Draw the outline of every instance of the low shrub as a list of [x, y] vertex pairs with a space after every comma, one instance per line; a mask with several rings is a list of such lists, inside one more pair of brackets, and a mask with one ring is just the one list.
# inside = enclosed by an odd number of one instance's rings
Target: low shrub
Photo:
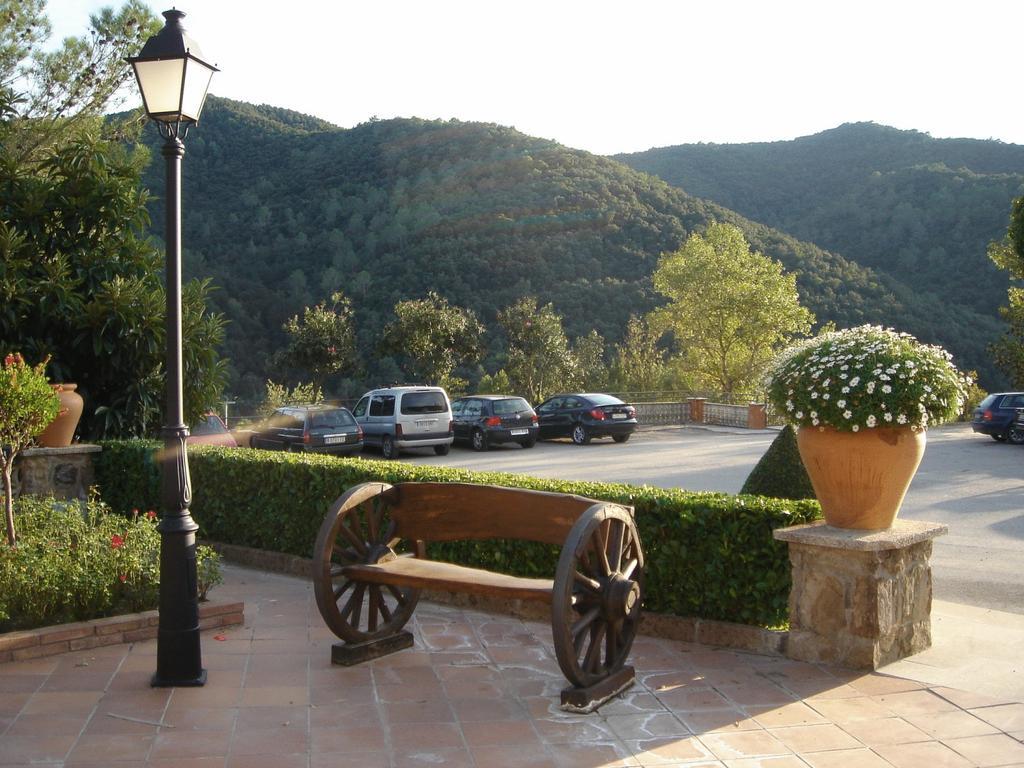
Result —
[[[95, 499], [85, 503], [61, 501], [46, 497], [20, 497], [13, 502], [20, 532], [17, 547], [0, 546], [0, 632], [154, 609], [158, 605], [160, 540], [155, 511], [128, 517], [112, 514], [107, 506]], [[207, 547], [197, 547], [200, 595], [221, 580], [218, 556]]]
[[[770, 626], [785, 622], [790, 581], [787, 546], [772, 539], [773, 529], [811, 521], [821, 515], [816, 501], [797, 501], [616, 484], [551, 480], [518, 475], [363, 459], [204, 447], [188, 450], [193, 496], [191, 510], [204, 539], [309, 557], [323, 517], [331, 502], [347, 489], [361, 482], [468, 482], [575, 494], [634, 506], [647, 561], [645, 606], [652, 611]], [[478, 541], [429, 545], [428, 556], [519, 575], [552, 578], [559, 548], [518, 541]], [[98, 463], [125, 462], [117, 471], [97, 468], [97, 477], [120, 477], [135, 471], [145, 474], [159, 446], [138, 442], [99, 454]], [[101, 485], [103, 498], [116, 507], [126, 501]], [[125, 486], [116, 481], [113, 491]]]

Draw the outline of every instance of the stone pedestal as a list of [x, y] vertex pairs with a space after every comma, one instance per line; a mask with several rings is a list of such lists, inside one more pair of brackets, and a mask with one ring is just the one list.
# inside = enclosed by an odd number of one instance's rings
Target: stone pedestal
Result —
[[790, 628], [786, 655], [796, 660], [832, 663], [853, 668], [874, 669], [931, 647], [931, 614], [932, 583], [929, 562], [933, 539], [948, 532], [946, 525], [926, 522], [897, 520], [891, 528], [875, 531], [833, 528], [821, 522], [775, 530], [774, 538], [788, 542], [793, 581], [789, 601]]
[[91, 455], [102, 450], [100, 446], [88, 444], [75, 444], [69, 447], [49, 448], [30, 448], [19, 453], [15, 460], [12, 476], [13, 484], [13, 495], [52, 495], [60, 499], [79, 500], [87, 499], [89, 487], [94, 484], [94, 470]]

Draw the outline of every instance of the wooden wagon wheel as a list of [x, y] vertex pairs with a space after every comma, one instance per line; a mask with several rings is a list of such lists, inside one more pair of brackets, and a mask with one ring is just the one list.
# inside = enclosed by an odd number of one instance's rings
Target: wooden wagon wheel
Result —
[[392, 485], [380, 483], [365, 483], [354, 487], [337, 499], [325, 517], [316, 540], [314, 555], [314, 588], [318, 610], [329, 628], [346, 643], [358, 643], [380, 639], [399, 632], [412, 615], [421, 590], [349, 580], [341, 571], [344, 565], [383, 562], [404, 554], [423, 555], [421, 543], [406, 543], [394, 535], [395, 525], [390, 514]]
[[638, 628], [643, 594], [644, 558], [635, 522], [627, 509], [614, 505], [603, 504], [591, 507], [579, 519], [570, 532], [560, 556], [553, 587], [552, 622], [554, 645], [559, 666], [567, 679], [579, 689], [592, 686], [623, 668]]

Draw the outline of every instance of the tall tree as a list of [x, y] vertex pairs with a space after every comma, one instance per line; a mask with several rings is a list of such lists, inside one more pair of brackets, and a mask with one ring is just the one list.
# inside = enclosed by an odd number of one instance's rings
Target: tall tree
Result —
[[[46, 0], [0, 0], [0, 118], [10, 122], [4, 136], [7, 158], [19, 164], [44, 160], [54, 146], [67, 137], [75, 136], [81, 124], [116, 108], [123, 100], [127, 91], [122, 87], [132, 79], [131, 68], [125, 65], [125, 57], [136, 53], [148, 37], [159, 30], [161, 24], [141, 0], [128, 0], [118, 11], [108, 7], [91, 16], [87, 35], [66, 38], [60, 45], [49, 50], [42, 49], [52, 31], [45, 13]], [[103, 129], [116, 132], [118, 125], [107, 121]]]
[[588, 334], [576, 339], [572, 349], [577, 362], [576, 386], [587, 391], [597, 391], [604, 390], [608, 384], [609, 372], [604, 360], [605, 350], [605, 340], [595, 329]]
[[1008, 306], [999, 308], [1001, 316], [1006, 320], [1008, 328], [1001, 338], [989, 347], [997, 365], [1009, 375], [1014, 387], [1024, 387], [1024, 288], [1019, 286], [1024, 279], [1024, 196], [1012, 201], [1009, 228], [1002, 241], [990, 243], [987, 254], [997, 266], [1007, 271], [1016, 285], [1011, 285], [1008, 290]]
[[612, 388], [620, 391], [633, 393], [650, 392], [659, 388], [665, 375], [665, 352], [657, 346], [661, 335], [651, 330], [646, 320], [635, 315], [631, 315], [627, 324], [626, 333], [622, 343], [615, 346], [615, 355], [611, 370]]
[[402, 301], [395, 305], [395, 319], [385, 327], [381, 345], [382, 351], [399, 356], [404, 374], [421, 383], [438, 385], [456, 391], [465, 391], [467, 381], [453, 375], [457, 365], [476, 361], [480, 354], [480, 338], [484, 329], [471, 310], [452, 306], [435, 292], [430, 292], [425, 299]]
[[561, 318], [550, 303], [540, 308], [535, 297], [525, 297], [498, 313], [498, 320], [505, 332], [508, 341], [507, 360], [505, 368], [515, 392], [522, 395], [535, 404], [560, 390], [573, 388], [578, 372], [576, 357], [570, 349]]
[[659, 331], [672, 331], [690, 369], [702, 385], [727, 395], [743, 393], [752, 389], [775, 350], [795, 336], [809, 331], [814, 318], [811, 312], [800, 305], [794, 275], [786, 275], [781, 264], [751, 249], [742, 232], [732, 225], [712, 223], [703, 235], [691, 234], [679, 250], [662, 256], [653, 277], [655, 288], [669, 299], [669, 303], [653, 312], [650, 318], [652, 327]]
[[351, 372], [357, 362], [353, 328], [353, 312], [350, 301], [339, 291], [330, 296], [330, 305], [322, 301], [314, 307], [306, 307], [301, 320], [296, 314], [282, 326], [289, 338], [288, 345], [277, 358], [281, 366], [290, 370], [294, 378], [302, 378], [294, 369], [298, 369], [309, 374], [314, 389], [321, 389], [329, 375]]

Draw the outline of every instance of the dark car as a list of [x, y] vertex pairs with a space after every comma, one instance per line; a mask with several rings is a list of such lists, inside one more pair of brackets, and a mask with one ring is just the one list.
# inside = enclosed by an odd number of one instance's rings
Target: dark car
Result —
[[1024, 392], [991, 393], [978, 405], [973, 414], [972, 427], [974, 432], [989, 435], [999, 442], [1007, 439], [1010, 428], [1017, 413], [1018, 409], [1024, 409]]
[[190, 434], [186, 440], [186, 444], [216, 445], [226, 447], [237, 447], [236, 441], [219, 416], [209, 411], [190, 430]]
[[1024, 409], [1020, 409], [1017, 413], [1015, 419], [1011, 424], [1007, 434], [1007, 441], [1015, 445], [1024, 445]]
[[539, 439], [543, 440], [568, 436], [578, 445], [588, 444], [592, 438], [610, 436], [618, 443], [626, 442], [638, 426], [635, 408], [610, 395], [597, 393], [580, 394], [561, 394], [550, 398], [536, 408], [539, 420]]
[[347, 408], [319, 405], [289, 406], [279, 408], [262, 424], [256, 429], [250, 439], [250, 445], [254, 448], [300, 452], [304, 451], [337, 454], [350, 454], [360, 452], [363, 447], [363, 431]]
[[538, 416], [526, 400], [520, 397], [503, 395], [477, 395], [457, 399], [452, 404], [452, 411], [455, 441], [468, 442], [475, 451], [486, 451], [490, 445], [502, 443], [517, 443], [526, 448], [532, 448], [537, 441], [538, 429]]

